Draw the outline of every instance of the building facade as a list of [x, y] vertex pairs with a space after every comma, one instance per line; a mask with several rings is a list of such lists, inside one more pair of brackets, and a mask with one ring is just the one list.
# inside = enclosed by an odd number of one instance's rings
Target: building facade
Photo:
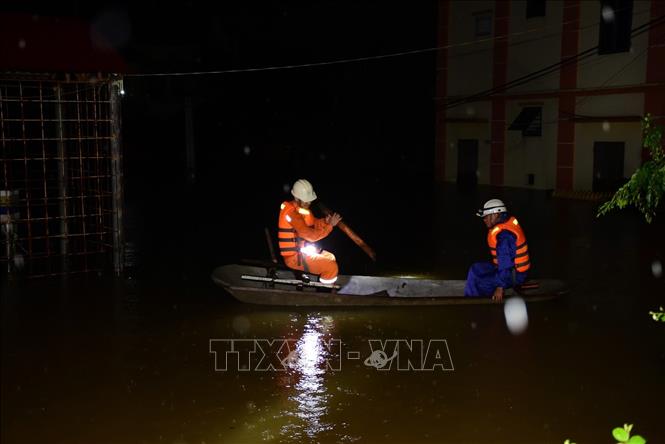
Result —
[[659, 0], [463, 1], [439, 0], [436, 102], [436, 180], [466, 184], [481, 184], [551, 190], [612, 191], [625, 181], [648, 155], [642, 148], [641, 117], [649, 113], [662, 124], [665, 113], [665, 2]]

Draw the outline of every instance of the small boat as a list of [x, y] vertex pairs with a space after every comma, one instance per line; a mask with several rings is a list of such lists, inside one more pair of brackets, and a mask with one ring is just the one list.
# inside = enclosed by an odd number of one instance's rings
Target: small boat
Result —
[[[328, 285], [317, 281], [315, 277], [303, 278], [302, 274], [276, 264], [263, 266], [230, 264], [218, 267], [212, 273], [212, 280], [239, 301], [252, 304], [280, 306], [362, 306], [488, 304], [496, 303], [489, 298], [463, 296], [465, 280], [439, 280], [402, 277], [388, 277], [353, 275], [340, 275], [335, 285]], [[558, 280], [547, 279], [536, 281], [529, 281], [517, 290], [507, 290], [504, 301], [516, 293], [527, 302], [543, 301], [554, 299], [567, 292], [565, 284]]]

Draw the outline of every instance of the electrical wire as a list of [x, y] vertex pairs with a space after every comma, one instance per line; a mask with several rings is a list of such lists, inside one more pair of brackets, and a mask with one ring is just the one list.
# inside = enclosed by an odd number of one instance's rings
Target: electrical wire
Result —
[[[513, 88], [543, 77], [559, 70], [559, 68], [585, 59], [595, 55], [599, 45], [596, 45], [577, 54], [518, 78], [492, 88], [462, 98], [454, 99], [446, 103], [445, 108], [449, 109], [464, 104], [481, 100], [506, 91]], [[642, 25], [635, 28], [631, 31], [631, 38], [642, 34], [648, 31], [654, 27], [659, 26], [665, 23], [665, 15], [656, 18]]]
[[[279, 65], [263, 67], [244, 68], [204, 71], [174, 72], [148, 73], [130, 73], [123, 76], [127, 78], [150, 77], [169, 77], [227, 74], [271, 71], [306, 68], [344, 64], [386, 59], [426, 53], [489, 42], [499, 39], [505, 39], [510, 37], [514, 37], [548, 29], [555, 26], [559, 27], [565, 24], [572, 23], [579, 20], [575, 19], [565, 22], [557, 23], [550, 26], [546, 26], [499, 36], [495, 36], [482, 39], [476, 39], [458, 43], [435, 47], [418, 49], [371, 56], [341, 59], [328, 61], [286, 65]], [[547, 35], [531, 40], [531, 42], [551, 37], [551, 35]], [[635, 12], [633, 15], [640, 15], [649, 11], [645, 9], [644, 11]], [[529, 41], [514, 42], [512, 45], [528, 43]], [[598, 26], [600, 22], [589, 25], [584, 28]], [[575, 5], [571, 5], [562, 7], [567, 8], [576, 7]], [[458, 56], [463, 56], [466, 54], [461, 54]]]

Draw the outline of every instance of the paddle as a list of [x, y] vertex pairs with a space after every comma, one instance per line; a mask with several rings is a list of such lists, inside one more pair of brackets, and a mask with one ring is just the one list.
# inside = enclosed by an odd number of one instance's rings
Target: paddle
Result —
[[[364, 241], [361, 237], [356, 234], [344, 221], [340, 221], [336, 226], [341, 230], [372, 259], [372, 261], [376, 262], [376, 254], [374, 250], [368, 245]], [[333, 212], [329, 209], [321, 202], [317, 202], [319, 207], [325, 216], [332, 214]]]
[[265, 232], [266, 239], [270, 253], [271, 259], [274, 264], [278, 263], [278, 261], [275, 254], [274, 247], [272, 241], [272, 237], [271, 237], [269, 229], [266, 227], [264, 227], [264, 234]]

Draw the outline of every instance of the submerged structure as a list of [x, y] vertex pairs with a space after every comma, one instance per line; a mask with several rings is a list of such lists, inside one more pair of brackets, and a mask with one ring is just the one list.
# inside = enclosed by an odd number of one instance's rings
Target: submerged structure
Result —
[[88, 23], [73, 19], [50, 18], [17, 14], [2, 14], [0, 18], [0, 40], [3, 46], [3, 56], [0, 62], [0, 190], [1, 240], [0, 259], [4, 273], [11, 275], [21, 272], [31, 277], [108, 270], [122, 272], [123, 242], [123, 175], [122, 170], [120, 96], [124, 93], [121, 73], [125, 70], [124, 62], [112, 48], [105, 47]]

